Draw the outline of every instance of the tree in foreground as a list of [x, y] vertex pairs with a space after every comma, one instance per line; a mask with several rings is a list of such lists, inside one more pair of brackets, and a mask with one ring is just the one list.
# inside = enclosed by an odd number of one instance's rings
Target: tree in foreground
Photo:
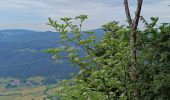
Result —
[[[131, 55], [130, 54], [131, 58], [129, 70], [130, 75], [131, 79], [131, 81], [135, 81], [133, 82], [137, 81], [137, 68], [136, 70], [137, 58], [136, 49], [137, 45], [136, 47], [137, 33], [137, 28], [139, 23], [140, 15], [142, 7], [143, 0], [137, 0], [137, 7], [135, 12], [135, 16], [133, 20], [130, 13], [130, 11], [128, 1], [129, 0], [124, 0], [124, 4], [125, 10], [126, 15], [130, 30], [131, 30], [130, 35], [130, 39]], [[137, 96], [138, 93], [136, 92], [138, 92], [137, 89], [135, 89], [136, 91], [135, 90], [133, 96], [137, 98], [135, 99], [138, 99]], [[134, 85], [134, 88], [137, 88], [135, 87]]]
[[62, 83], [62, 88], [59, 94], [63, 99], [78, 100], [85, 100], [90, 99], [95, 100], [97, 99], [102, 100], [106, 99], [107, 100], [117, 99], [128, 100], [135, 99], [134, 92], [137, 91], [137, 98], [144, 99], [166, 99], [170, 98], [169, 93], [170, 85], [169, 87], [170, 77], [170, 24], [161, 24], [160, 26], [156, 26], [156, 22], [158, 21], [158, 18], [151, 18], [152, 23], [147, 23], [145, 19], [141, 18], [145, 26], [144, 30], [136, 30], [137, 36], [136, 46], [137, 54], [137, 61], [136, 65], [138, 70], [137, 71], [137, 79], [135, 83], [132, 79], [129, 72], [130, 60], [130, 43], [129, 45], [130, 38], [130, 34], [131, 30], [128, 26], [120, 25], [116, 22], [111, 22], [103, 26], [104, 33], [102, 38], [98, 40], [96, 33], [89, 31], [82, 32], [81, 29], [83, 21], [88, 17], [85, 15], [81, 15], [75, 18], [76, 20], [80, 20], [80, 24], [75, 26], [72, 22], [73, 18], [60, 18], [65, 24], [60, 24], [56, 21], [49, 18], [49, 25], [53, 26], [60, 34], [61, 42], [62, 46], [57, 48], [53, 48], [46, 50], [53, 55], [52, 59], [66, 59], [70, 61], [75, 65], [79, 67], [79, 72], [70, 80], [64, 80]]
[[[83, 22], [87, 19], [87, 15], [81, 15], [74, 18], [61, 18], [62, 24], [61, 24], [56, 21], [49, 18], [49, 25], [55, 28], [56, 31], [60, 33], [61, 42], [62, 46], [55, 48], [48, 49], [47, 52], [53, 55], [52, 58], [56, 60], [59, 59], [63, 59], [68, 60], [74, 64], [74, 65], [79, 67], [79, 72], [73, 76], [73, 78], [69, 80], [64, 80], [62, 83], [62, 88], [59, 94], [62, 99], [71, 100], [113, 100], [117, 99], [124, 100], [130, 100], [141, 99], [146, 100], [150, 99], [161, 100], [168, 100], [170, 97], [170, 92], [168, 91], [170, 88], [170, 24], [163, 24], [156, 26], [158, 18], [151, 18], [151, 23], [148, 23], [142, 16], [141, 19], [145, 27], [142, 29], [137, 28], [139, 21], [140, 13], [142, 4], [142, 0], [138, 0], [138, 4], [134, 21], [131, 17], [128, 5], [128, 0], [124, 0], [126, 13], [129, 25], [128, 26], [122, 25], [114, 21], [102, 26], [103, 37], [99, 39], [98, 34], [92, 31], [86, 31], [82, 32]], [[77, 25], [73, 23], [75, 19], [81, 22]]]

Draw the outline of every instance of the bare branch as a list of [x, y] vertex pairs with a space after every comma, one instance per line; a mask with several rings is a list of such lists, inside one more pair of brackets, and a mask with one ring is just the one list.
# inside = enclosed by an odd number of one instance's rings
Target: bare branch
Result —
[[140, 16], [141, 11], [142, 7], [143, 0], [138, 0], [137, 7], [135, 14], [135, 18], [133, 23], [134, 27], [133, 25], [134, 29], [135, 30], [136, 30], [139, 22]]
[[128, 23], [131, 29], [133, 26], [133, 24], [130, 12], [129, 7], [128, 0], [124, 0], [125, 11]]

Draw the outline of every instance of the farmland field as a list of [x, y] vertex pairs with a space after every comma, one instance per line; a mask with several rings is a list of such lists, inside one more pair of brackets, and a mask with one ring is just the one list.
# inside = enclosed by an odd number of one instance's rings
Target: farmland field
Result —
[[11, 91], [7, 90], [9, 91], [1, 91], [0, 94], [0, 100], [32, 100], [34, 97], [34, 100], [42, 100], [48, 96], [49, 95], [54, 95], [58, 90], [59, 92], [59, 88], [57, 87], [52, 88], [48, 89], [48, 92], [46, 86], [37, 86], [39, 87], [28, 88], [24, 87], [17, 91], [9, 90]]

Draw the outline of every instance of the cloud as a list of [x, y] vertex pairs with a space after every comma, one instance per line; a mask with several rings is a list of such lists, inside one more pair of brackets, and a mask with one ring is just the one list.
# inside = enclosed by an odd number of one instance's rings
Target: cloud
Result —
[[[92, 29], [97, 28], [106, 23], [112, 20], [116, 20], [122, 22], [125, 20], [125, 17], [123, 5], [123, 0], [0, 0], [0, 14], [1, 12], [0, 21], [0, 27], [1, 29], [5, 27], [8, 28], [27, 28], [37, 30], [49, 30], [49, 28], [45, 25], [47, 22], [47, 17], [51, 17], [57, 19], [61, 17], [66, 17], [64, 16], [72, 17], [76, 16], [80, 14], [85, 14], [89, 15], [89, 19], [85, 24], [85, 29]], [[170, 16], [170, 13], [167, 13], [170, 11], [170, 7], [166, 6], [166, 3], [168, 6], [168, 2], [170, 4], [169, 0], [148, 0], [146, 1], [144, 0], [143, 12], [142, 13], [143, 15], [148, 17], [153, 16], [161, 16], [161, 18], [166, 17], [164, 18], [169, 18], [166, 16]], [[136, 1], [134, 0], [129, 0], [131, 7], [132, 13], [134, 10]]]

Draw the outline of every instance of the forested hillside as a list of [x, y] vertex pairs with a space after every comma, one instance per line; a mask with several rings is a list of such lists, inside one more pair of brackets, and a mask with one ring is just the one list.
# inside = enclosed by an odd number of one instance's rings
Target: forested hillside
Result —
[[59, 46], [59, 39], [56, 39], [60, 36], [55, 32], [38, 32], [27, 30], [1, 30], [0, 33], [0, 69], [1, 71], [0, 76], [3, 77], [12, 77], [25, 78], [35, 76], [54, 76], [58, 79], [69, 78], [69, 73], [74, 72], [76, 72], [76, 68], [70, 67], [71, 65], [67, 62], [62, 63], [62, 59], [59, 64], [53, 61], [52, 62], [50, 55], [47, 54], [42, 51], [46, 49], [54, 47]]

